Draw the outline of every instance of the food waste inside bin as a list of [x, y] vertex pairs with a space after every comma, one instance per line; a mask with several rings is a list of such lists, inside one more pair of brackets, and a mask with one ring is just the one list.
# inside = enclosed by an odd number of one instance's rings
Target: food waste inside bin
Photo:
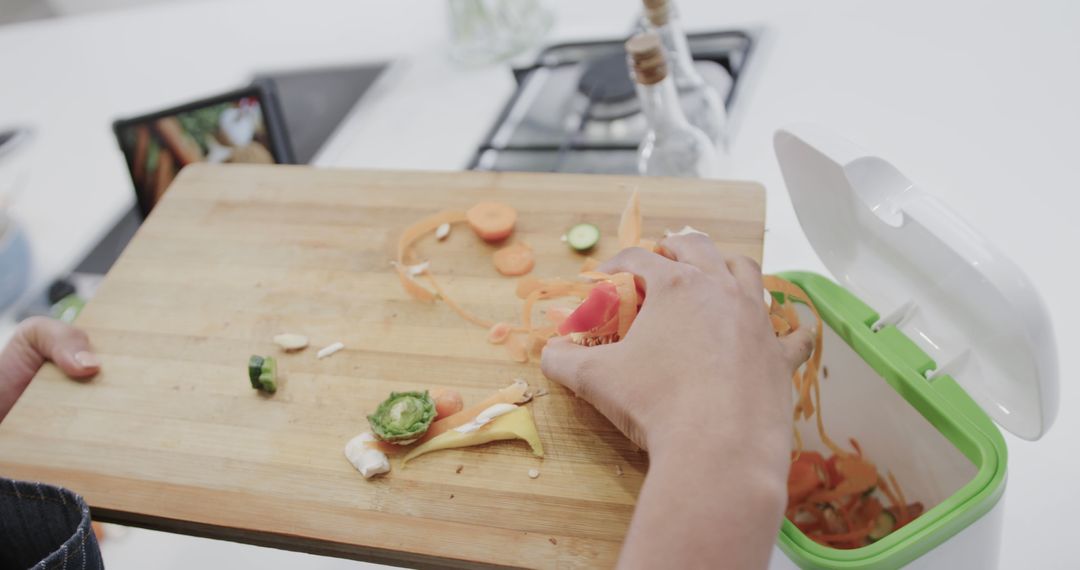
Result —
[[[1050, 428], [1057, 411], [1057, 360], [1053, 331], [1045, 305], [1021, 270], [947, 207], [919, 189], [890, 164], [817, 127], [805, 126], [776, 133], [775, 150], [795, 209], [809, 241], [835, 280], [812, 273], [791, 272], [780, 275], [799, 287], [818, 310], [824, 325], [815, 415], [795, 421], [801, 448], [792, 457], [805, 462], [817, 452], [824, 460], [835, 452], [822, 438], [817, 421], [834, 444], [873, 463], [886, 483], [866, 492], [885, 506], [904, 504], [908, 523], [891, 530], [883, 514], [883, 528], [850, 534], [851, 541], [838, 541], [821, 514], [839, 516], [841, 505], [831, 502], [815, 504], [811, 514], [790, 509], [782, 527], [771, 567], [836, 568], [943, 567], [995, 567], [1000, 533], [1000, 500], [1005, 490], [1007, 451], [999, 425], [1028, 440], [1038, 439]], [[815, 322], [808, 307], [796, 303], [802, 323]], [[823, 464], [819, 471], [826, 482], [830, 471]]]

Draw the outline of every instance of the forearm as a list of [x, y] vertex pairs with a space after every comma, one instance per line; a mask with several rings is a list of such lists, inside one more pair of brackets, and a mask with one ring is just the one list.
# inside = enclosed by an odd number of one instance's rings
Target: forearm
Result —
[[765, 568], [782, 518], [786, 495], [786, 461], [776, 444], [777, 438], [770, 442], [751, 439], [726, 443], [697, 440], [663, 446], [650, 454], [650, 469], [639, 497], [636, 511], [620, 557], [620, 568]]

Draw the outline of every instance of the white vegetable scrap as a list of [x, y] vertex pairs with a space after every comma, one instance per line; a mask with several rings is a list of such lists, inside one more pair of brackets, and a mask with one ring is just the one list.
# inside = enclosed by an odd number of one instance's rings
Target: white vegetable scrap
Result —
[[537, 479], [540, 475], [540, 473], [538, 469], [533, 468], [528, 471], [528, 476], [533, 479]]
[[337, 342], [325, 347], [318, 351], [317, 356], [318, 359], [322, 359], [328, 357], [345, 348], [344, 344], [340, 342]]
[[682, 236], [696, 234], [702, 235], [708, 237], [708, 234], [699, 230], [695, 229], [688, 225], [687, 225], [677, 232], [672, 232], [669, 230], [665, 230], [665, 237]]
[[522, 404], [526, 403], [532, 399], [533, 395], [532, 391], [528, 389], [527, 382], [523, 379], [519, 378], [515, 378], [512, 385], [515, 386], [525, 385], [525, 389], [523, 393], [522, 398], [514, 403], [518, 404]]
[[407, 270], [411, 278], [412, 277], [416, 277], [425, 273], [428, 271], [430, 265], [430, 261], [424, 261], [424, 262], [408, 266], [407, 265]]
[[446, 239], [450, 233], [451, 229], [451, 225], [448, 223], [444, 223], [436, 228], [435, 232], [435, 236], [439, 241]]
[[456, 428], [455, 431], [462, 433], [470, 433], [489, 423], [497, 417], [515, 410], [517, 406], [513, 404], [499, 403], [486, 408], [471, 421]]
[[382, 452], [369, 444], [375, 442], [376, 438], [369, 432], [364, 432], [351, 439], [344, 448], [344, 453], [347, 459], [361, 474], [364, 478], [368, 479], [377, 475], [386, 473], [390, 471], [390, 464], [387, 456]]
[[400, 266], [404, 267], [405, 271], [409, 277], [414, 278], [426, 273], [428, 270], [430, 265], [430, 261], [426, 261], [411, 265], [406, 265], [398, 264], [395, 260], [390, 263], [395, 267]]
[[273, 341], [280, 346], [283, 350], [290, 351], [295, 351], [304, 349], [309, 345], [309, 341], [308, 337], [302, 335], [289, 333], [284, 333], [273, 336]]

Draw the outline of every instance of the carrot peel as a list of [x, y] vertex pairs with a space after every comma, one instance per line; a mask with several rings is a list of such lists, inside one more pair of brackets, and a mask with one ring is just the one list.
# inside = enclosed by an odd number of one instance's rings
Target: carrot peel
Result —
[[637, 246], [641, 240], [642, 228], [642, 218], [639, 195], [637, 191], [635, 190], [621, 216], [618, 232], [618, 241], [620, 249]]

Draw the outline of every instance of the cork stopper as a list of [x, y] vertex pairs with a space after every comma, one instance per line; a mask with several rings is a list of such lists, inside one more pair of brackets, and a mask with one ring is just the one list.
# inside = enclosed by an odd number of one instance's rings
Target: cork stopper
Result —
[[663, 53], [659, 36], [651, 32], [636, 34], [626, 42], [625, 47], [629, 57], [636, 81], [643, 85], [650, 85], [658, 83], [667, 76], [667, 68]]
[[670, 11], [669, 0], [642, 0], [646, 17], [653, 26], [660, 27], [666, 25], [670, 18]]

